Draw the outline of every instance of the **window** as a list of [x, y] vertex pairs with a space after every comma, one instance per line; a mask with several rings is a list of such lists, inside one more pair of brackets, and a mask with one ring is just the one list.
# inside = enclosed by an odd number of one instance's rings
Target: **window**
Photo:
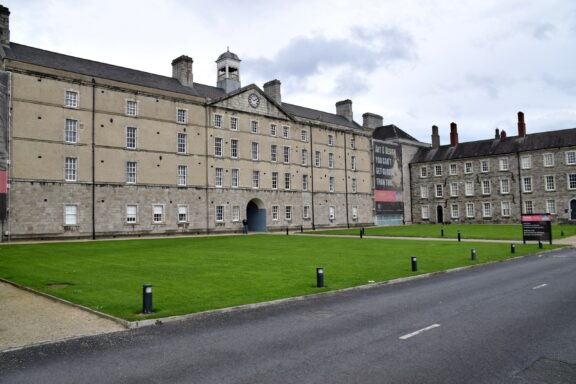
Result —
[[457, 164], [450, 164], [449, 167], [449, 174], [452, 175], [456, 175], [457, 173]]
[[428, 186], [420, 186], [420, 194], [421, 198], [426, 198], [426, 200], [429, 196], [429, 191]]
[[568, 189], [573, 190], [571, 189], [576, 189], [576, 174], [568, 174]]
[[238, 139], [231, 139], [230, 142], [230, 156], [235, 159], [238, 158], [238, 149], [239, 143]]
[[568, 165], [572, 165], [576, 164], [576, 151], [567, 151], [566, 154], [566, 164]]
[[459, 205], [457, 204], [452, 204], [451, 207], [451, 218], [456, 219], [454, 218], [459, 218]]
[[78, 135], [78, 121], [73, 119], [66, 119], [65, 122], [65, 142], [70, 143], [77, 143]]
[[426, 206], [421, 206], [421, 213], [422, 219], [429, 219], [429, 206], [425, 205]]
[[544, 176], [545, 180], [545, 190], [548, 191], [553, 191], [556, 189], [555, 186], [555, 176], [551, 175], [548, 175]]
[[352, 218], [353, 220], [357, 220], [358, 218], [358, 208], [354, 206], [353, 208], [352, 206]]
[[306, 149], [302, 149], [301, 154], [301, 165], [306, 166], [308, 165], [308, 151]]
[[356, 147], [356, 142], [355, 137], [352, 137], [350, 140], [350, 145], [351, 149], [355, 149]]
[[554, 200], [546, 200], [546, 213], [554, 214], [558, 213], [556, 211], [556, 201]]
[[223, 168], [215, 168], [215, 186], [218, 187], [222, 187], [223, 185]]
[[277, 189], [278, 187], [278, 172], [272, 172], [272, 177], [271, 188], [273, 189]]
[[534, 213], [534, 211], [533, 202], [529, 200], [525, 200], [527, 201], [524, 201], [524, 213], [526, 214], [530, 214]]
[[251, 156], [252, 160], [259, 160], [259, 143], [255, 142], [252, 142], [251, 145]]
[[65, 104], [64, 102], [65, 107], [74, 108], [78, 108], [78, 91], [68, 90], [65, 93]]
[[132, 224], [137, 222], [137, 205], [130, 204], [132, 205], [126, 205], [126, 223], [132, 223]]
[[222, 138], [216, 137], [214, 139], [214, 155], [218, 157], [221, 157], [223, 153], [223, 151]]
[[309, 219], [310, 217], [310, 206], [308, 205], [304, 205], [303, 208], [303, 219]]
[[186, 186], [187, 184], [187, 166], [185, 165], [178, 165], [177, 170], [177, 184], [180, 186]]
[[501, 202], [501, 215], [504, 217], [509, 217], [511, 214], [510, 202], [506, 201], [502, 201], [504, 202]]
[[156, 204], [158, 205], [153, 205], [153, 223], [163, 223], [164, 221], [164, 205]]
[[137, 147], [137, 128], [135, 127], [126, 127], [126, 148], [129, 149], [136, 149]]
[[217, 128], [221, 128], [222, 126], [222, 115], [220, 114], [214, 114], [213, 119], [213, 126]]
[[473, 172], [473, 167], [472, 162], [465, 162], [464, 165], [464, 173], [468, 174]]
[[230, 129], [236, 131], [238, 131], [239, 127], [238, 122], [238, 118], [236, 117], [230, 117]]
[[420, 177], [424, 178], [428, 176], [427, 168], [426, 166], [422, 166], [420, 169]]
[[65, 167], [64, 171], [65, 181], [76, 181], [77, 179], [77, 158], [70, 157], [66, 157], [65, 160]]
[[284, 176], [285, 176], [284, 181], [285, 186], [284, 187], [285, 190], [290, 190], [291, 188], [291, 173], [285, 173]]
[[306, 142], [308, 141], [308, 131], [304, 130], [301, 130], [301, 134], [300, 137], [301, 141]]
[[521, 169], [530, 169], [531, 167], [531, 156], [529, 155], [525, 156], [521, 156]]
[[466, 217], [469, 218], [474, 218], [475, 216], [475, 210], [474, 203], [466, 203]]
[[499, 170], [501, 171], [505, 171], [509, 170], [509, 163], [508, 158], [500, 158], [499, 161]]
[[188, 222], [188, 206], [186, 205], [178, 205], [177, 210], [178, 208], [178, 221], [179, 223], [183, 223]]
[[334, 155], [333, 153], [329, 153], [328, 156], [328, 167], [330, 168], [334, 168]]
[[289, 126], [283, 126], [283, 138], [289, 138], [290, 136]]
[[284, 146], [283, 149], [283, 162], [287, 164], [290, 163], [290, 147], [288, 146]]
[[335, 190], [335, 178], [332, 176], [330, 176], [329, 179], [329, 192], [334, 192]]
[[491, 185], [490, 180], [482, 180], [482, 194], [485, 195], [489, 195], [491, 192]]
[[437, 176], [442, 176], [442, 165], [435, 165], [434, 168], [434, 175]]
[[484, 202], [483, 204], [482, 202], [483, 208], [483, 217], [491, 217], [492, 215], [492, 206], [490, 202]]
[[465, 184], [465, 195], [468, 196], [473, 196], [474, 194], [474, 185], [473, 181], [466, 181]]
[[177, 123], [182, 124], [186, 124], [188, 121], [188, 112], [186, 109], [178, 108], [177, 107], [176, 118]]
[[254, 188], [256, 189], [260, 187], [260, 172], [258, 171], [252, 171], [252, 188]]
[[215, 208], [215, 221], [218, 222], [223, 222], [224, 220], [224, 206], [222, 205], [216, 205]]
[[308, 175], [302, 175], [302, 190], [304, 191], [308, 191], [308, 183], [309, 183], [308, 179]]
[[450, 196], [454, 197], [458, 196], [458, 183], [451, 183], [450, 186]]
[[72, 226], [77, 225], [78, 222], [77, 217], [77, 205], [65, 205], [64, 210], [64, 225], [68, 226]]
[[273, 205], [272, 208], [272, 220], [274, 221], [278, 221], [279, 219], [279, 206], [277, 205]]
[[271, 155], [270, 157], [272, 162], [277, 162], [277, 145], [273, 144], [271, 146]]
[[240, 220], [240, 206], [236, 205], [232, 207], [232, 221], [235, 222], [239, 222]]
[[270, 135], [273, 136], [277, 136], [277, 125], [275, 124], [270, 124]]
[[329, 209], [329, 220], [331, 221], [335, 220], [335, 208], [334, 206], [330, 206]]
[[352, 178], [351, 181], [351, 189], [352, 193], [356, 193], [357, 191], [357, 180], [356, 178]]
[[524, 177], [522, 178], [523, 192], [527, 193], [532, 192], [532, 177]]
[[251, 132], [254, 133], [258, 133], [259, 129], [259, 126], [258, 121], [251, 120]]
[[138, 114], [137, 102], [133, 100], [126, 100], [125, 109], [125, 114], [128, 116], [137, 116]]
[[129, 183], [136, 183], [137, 179], [137, 163], [135, 162], [130, 161], [126, 162], [126, 182]]
[[543, 166], [546, 167], [553, 167], [554, 165], [554, 154], [552, 153], [547, 153], [543, 154]]
[[234, 188], [238, 188], [239, 186], [239, 169], [231, 169], [231, 187]]
[[435, 197], [440, 198], [438, 197], [443, 197], [443, 185], [441, 184], [436, 184], [435, 187]]
[[188, 153], [187, 152], [187, 134], [185, 133], [178, 133], [177, 136], [177, 153], [182, 154]]
[[330, 134], [328, 136], [328, 144], [329, 146], [333, 146], [334, 144], [334, 136]]
[[321, 152], [319, 151], [315, 151], [315, 165], [316, 167], [320, 167], [321, 165]]
[[507, 179], [501, 179], [500, 182], [500, 190], [501, 194], [506, 194], [510, 193], [510, 180], [506, 178]]
[[480, 168], [482, 173], [490, 172], [489, 171], [489, 161], [487, 160], [481, 160], [480, 163]]
[[292, 220], [292, 206], [285, 206], [285, 220], [290, 221]]
[[351, 156], [351, 170], [356, 171], [357, 167], [356, 160], [356, 156]]

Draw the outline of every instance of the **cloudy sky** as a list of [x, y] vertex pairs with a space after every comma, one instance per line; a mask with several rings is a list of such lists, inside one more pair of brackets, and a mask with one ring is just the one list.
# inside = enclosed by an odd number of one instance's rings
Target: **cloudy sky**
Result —
[[11, 41], [71, 55], [170, 76], [172, 59], [184, 54], [194, 58], [194, 81], [210, 85], [216, 84], [215, 59], [228, 48], [242, 59], [241, 74], [242, 85], [258, 84], [277, 78], [281, 81], [283, 101], [334, 113], [336, 101], [353, 99], [354, 119], [361, 124], [363, 112], [382, 114], [385, 124], [395, 124], [422, 141], [430, 142], [430, 126], [439, 125], [442, 143], [449, 142], [449, 122], [457, 122], [460, 141], [492, 138], [495, 128], [505, 129], [509, 135], [516, 135], [516, 112], [525, 112], [528, 133], [576, 127], [576, 1], [572, 0], [292, 0], [164, 0], [160, 1], [88, 0], [0, 0], [11, 12]]

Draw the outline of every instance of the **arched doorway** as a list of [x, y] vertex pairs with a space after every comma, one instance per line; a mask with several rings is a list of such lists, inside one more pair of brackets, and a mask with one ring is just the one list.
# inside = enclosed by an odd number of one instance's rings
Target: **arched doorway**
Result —
[[437, 206], [437, 223], [439, 224], [443, 224], [443, 209], [441, 205]]
[[266, 217], [266, 210], [263, 203], [260, 199], [253, 199], [247, 204], [246, 211], [246, 218], [248, 222], [248, 230], [251, 232], [267, 232]]
[[576, 221], [576, 199], [572, 199], [571, 201], [570, 199], [570, 220], [572, 221]]

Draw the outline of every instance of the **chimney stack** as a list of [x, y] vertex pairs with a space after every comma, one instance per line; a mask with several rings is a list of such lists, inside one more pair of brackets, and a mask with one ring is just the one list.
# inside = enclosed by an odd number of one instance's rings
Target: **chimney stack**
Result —
[[518, 112], [518, 136], [521, 137], [525, 137], [526, 133], [526, 125], [524, 121], [524, 113], [522, 112]]
[[340, 101], [336, 103], [336, 114], [345, 118], [352, 123], [353, 119], [352, 102], [350, 99], [345, 99], [347, 100]]
[[432, 141], [432, 148], [438, 148], [440, 145], [440, 139], [438, 131], [438, 127], [435, 125], [433, 125], [432, 128], [432, 133], [431, 137]]
[[450, 125], [450, 146], [452, 146], [453, 147], [458, 145], [458, 138], [457, 127], [456, 123], [452, 122]]
[[500, 132], [498, 128], [496, 128], [495, 131], [495, 139], [499, 139], [500, 137]]
[[368, 129], [374, 129], [379, 127], [383, 125], [383, 117], [379, 115], [367, 112], [362, 115], [363, 119], [363, 128]]
[[500, 139], [501, 141], [505, 141], [507, 137], [506, 133], [503, 129], [500, 134]]
[[192, 87], [193, 85], [193, 74], [192, 70], [193, 58], [183, 55], [172, 61], [172, 77], [178, 80], [183, 86]]
[[10, 13], [9, 9], [1, 5], [0, 6], [0, 44], [4, 46], [9, 46], [10, 42], [9, 17]]
[[266, 95], [273, 99], [276, 103], [281, 104], [281, 83], [279, 80], [275, 79], [264, 84], [263, 88]]

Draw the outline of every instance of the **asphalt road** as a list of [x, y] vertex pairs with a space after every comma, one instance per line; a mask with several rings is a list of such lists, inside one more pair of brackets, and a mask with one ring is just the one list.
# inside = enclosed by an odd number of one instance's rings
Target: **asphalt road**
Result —
[[[264, 308], [214, 316], [87, 338], [0, 354], [0, 383], [332, 383], [555, 383], [576, 383], [576, 249], [436, 276], [426, 279], [321, 297]], [[326, 270], [326, 284], [331, 279]]]

